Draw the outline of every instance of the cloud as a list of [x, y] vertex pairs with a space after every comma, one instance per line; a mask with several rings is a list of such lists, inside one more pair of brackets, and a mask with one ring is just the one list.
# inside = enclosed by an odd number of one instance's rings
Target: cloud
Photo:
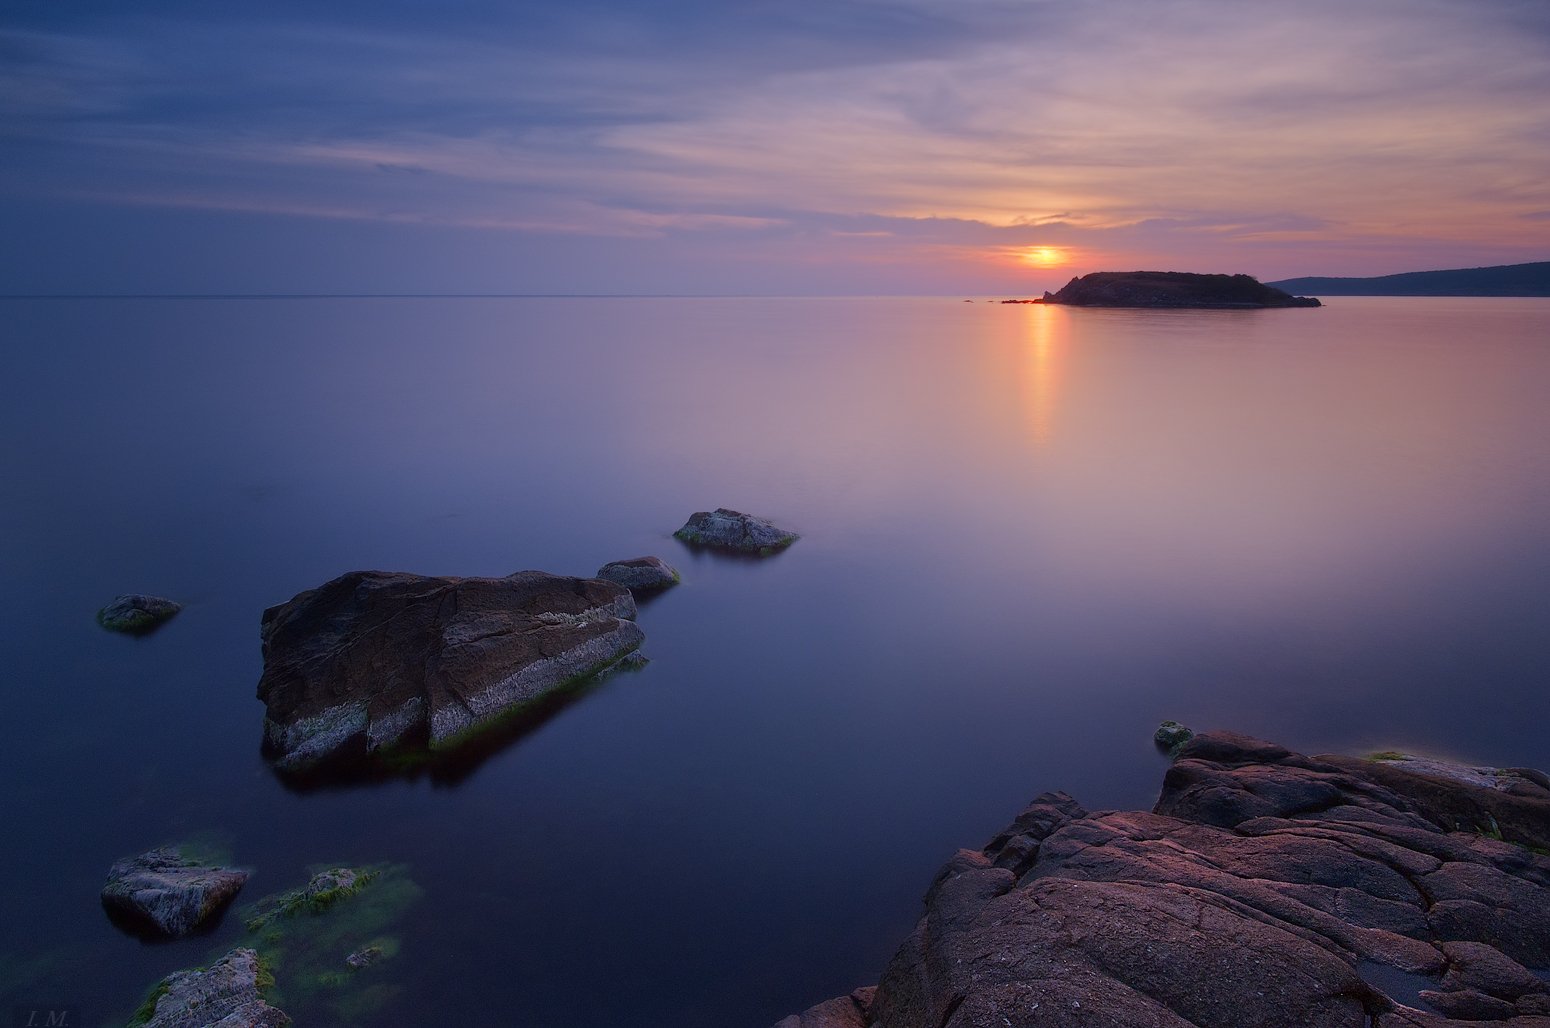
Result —
[[867, 258], [973, 261], [1043, 242], [1098, 260], [1187, 257], [1224, 262], [1416, 260], [1419, 250], [1531, 255], [1550, 246], [1543, 227], [1550, 204], [1550, 27], [1535, 6], [1500, 0], [1466, 6], [1434, 0], [1307, 1], [1296, 5], [1209, 0], [1016, 3], [988, 0], [731, 5], [684, 1], [641, 7], [592, 0], [568, 9], [467, 5], [431, 24], [399, 8], [344, 23], [351, 6], [331, 7], [330, 21], [284, 2], [237, 25], [180, 5], [150, 4], [132, 16], [82, 13], [71, 23], [29, 25], [0, 38], [0, 131], [12, 156], [0, 179], [5, 194], [511, 232], [658, 238], [754, 234], [796, 260], [802, 246]]

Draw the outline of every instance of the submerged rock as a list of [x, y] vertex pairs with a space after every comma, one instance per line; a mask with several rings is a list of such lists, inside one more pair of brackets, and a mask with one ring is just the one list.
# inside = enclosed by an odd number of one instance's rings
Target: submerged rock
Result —
[[265, 740], [282, 770], [299, 770], [333, 757], [367, 754], [422, 741], [432, 749], [450, 747], [554, 689], [601, 673], [637, 649], [644, 640], [630, 591], [617, 583], [524, 571], [502, 578], [428, 577], [402, 573], [352, 572], [264, 612], [262, 625], [264, 668], [257, 696], [266, 703]]
[[599, 569], [596, 577], [623, 585], [634, 593], [656, 592], [680, 583], [680, 574], [659, 557], [645, 556], [631, 559], [611, 562]]
[[351, 953], [345, 958], [345, 962], [348, 967], [355, 970], [363, 969], [372, 965], [385, 956], [385, 949], [378, 945], [367, 945]]
[[298, 889], [261, 899], [250, 911], [246, 924], [248, 931], [259, 931], [272, 921], [305, 912], [318, 913], [341, 900], [356, 894], [376, 877], [378, 872], [372, 869], [358, 869], [337, 867], [317, 872], [306, 885]]
[[396, 932], [409, 910], [423, 895], [405, 865], [375, 864], [366, 867], [313, 867], [310, 879], [300, 887], [264, 897], [240, 911], [246, 929], [238, 944], [254, 948], [273, 973], [284, 1006], [304, 1022], [320, 1024], [398, 1023], [391, 1018], [381, 1020], [376, 1011], [391, 1010], [403, 990], [403, 981], [383, 966], [399, 953], [402, 941]]
[[290, 1017], [264, 1000], [262, 992], [274, 983], [256, 952], [248, 948], [235, 948], [207, 968], [175, 972], [158, 985], [129, 1024], [131, 1028], [280, 1028], [291, 1023]]
[[181, 605], [169, 599], [141, 594], [126, 594], [117, 597], [97, 612], [97, 622], [105, 629], [130, 634], [146, 634], [181, 611]]
[[163, 847], [113, 863], [100, 898], [114, 919], [134, 930], [171, 937], [183, 936], [195, 930], [228, 903], [248, 879], [248, 871], [216, 866], [187, 857], [175, 848]]
[[817, 1006], [794, 1022], [800, 1026], [917, 1028], [1110, 1024], [1211, 1028], [1294, 1025], [1446, 1028], [1486, 1017], [1516, 1028], [1546, 1025], [1550, 1006], [1550, 857], [1543, 848], [1550, 829], [1550, 791], [1523, 773], [1505, 790], [1430, 771], [1421, 774], [1365, 759], [1303, 756], [1271, 744], [1226, 733], [1202, 733], [1182, 745], [1153, 812], [1088, 812], [1063, 793], [1041, 795], [982, 850], [962, 850], [943, 867], [926, 895], [924, 916], [888, 966], [874, 995]]
[[695, 545], [763, 555], [769, 555], [785, 549], [800, 537], [796, 534], [777, 527], [766, 520], [725, 508], [719, 508], [711, 512], [697, 512], [673, 535], [681, 541]]

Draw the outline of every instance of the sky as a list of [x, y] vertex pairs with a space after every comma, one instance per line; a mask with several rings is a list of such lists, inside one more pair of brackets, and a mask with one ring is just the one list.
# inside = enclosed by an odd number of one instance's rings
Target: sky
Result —
[[1550, 259], [1550, 2], [1531, 0], [573, 0], [563, 3], [375, 0], [8, 0], [0, 23], [0, 293], [1036, 294], [1089, 271], [1149, 269], [1249, 273], [1266, 280], [1301, 275], [1365, 275]]

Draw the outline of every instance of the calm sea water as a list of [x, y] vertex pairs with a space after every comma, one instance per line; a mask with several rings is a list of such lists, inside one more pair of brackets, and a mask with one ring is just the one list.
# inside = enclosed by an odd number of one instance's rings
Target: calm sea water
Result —
[[[1158, 719], [1249, 731], [1307, 751], [1413, 748], [1495, 764], [1550, 766], [1550, 300], [1337, 299], [1321, 310], [1242, 312], [1090, 311], [924, 299], [0, 300], [0, 417], [4, 863], [0, 884], [0, 1003], [74, 1003], [88, 1024], [119, 1023], [163, 973], [203, 962], [241, 936], [237, 917], [204, 938], [146, 946], [109, 925], [96, 896], [112, 860], [170, 840], [212, 839], [256, 871], [244, 899], [296, 885], [317, 862], [402, 862], [424, 894], [393, 929], [403, 943], [352, 1024], [752, 1026], [873, 980], [912, 924], [934, 868], [957, 847], [980, 845], [1038, 791], [1062, 787], [1091, 807], [1151, 805], [1165, 764], [1149, 741]], [[302, 793], [286, 789], [260, 758], [258, 617], [264, 608], [353, 568], [492, 576], [526, 568], [587, 575], [608, 560], [655, 553], [681, 568], [685, 584], [641, 609], [649, 667], [607, 682], [456, 773]], [[692, 511], [720, 505], [756, 512], [804, 533], [787, 554], [757, 564], [688, 553], [669, 536]], [[173, 596], [187, 608], [158, 635], [132, 640], [98, 630], [94, 610], [126, 590]], [[299, 1024], [337, 1023], [341, 1014], [290, 1003]]]

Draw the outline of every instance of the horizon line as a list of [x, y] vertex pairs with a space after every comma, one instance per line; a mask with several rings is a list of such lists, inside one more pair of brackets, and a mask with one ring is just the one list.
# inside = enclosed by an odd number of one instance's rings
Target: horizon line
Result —
[[951, 298], [965, 296], [987, 297], [1004, 293], [718, 293], [701, 294], [691, 293], [404, 293], [24, 293], [0, 293], [0, 299], [366, 299], [389, 298], [580, 298], [584, 299], [637, 298], [683, 299], [688, 298], [765, 299], [786, 298]]

